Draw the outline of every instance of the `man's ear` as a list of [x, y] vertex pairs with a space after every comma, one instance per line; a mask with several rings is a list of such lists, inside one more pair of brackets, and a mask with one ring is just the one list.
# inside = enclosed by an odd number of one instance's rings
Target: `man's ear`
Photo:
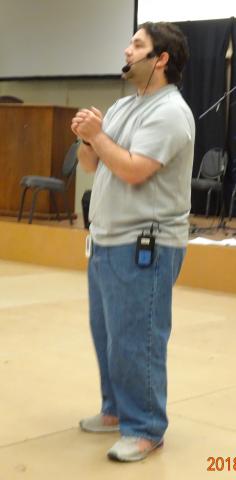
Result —
[[161, 53], [157, 62], [157, 66], [161, 68], [165, 67], [168, 63], [169, 59], [169, 53], [165, 51]]

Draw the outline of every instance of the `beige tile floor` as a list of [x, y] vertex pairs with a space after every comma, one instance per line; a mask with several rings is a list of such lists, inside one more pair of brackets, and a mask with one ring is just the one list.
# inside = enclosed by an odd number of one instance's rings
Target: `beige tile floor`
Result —
[[[164, 448], [143, 461], [135, 464], [120, 464], [109, 462], [106, 458], [106, 450], [118, 439], [118, 434], [93, 435], [80, 432], [77, 428], [78, 419], [86, 415], [96, 413], [100, 404], [97, 368], [89, 331], [87, 316], [87, 289], [85, 273], [59, 270], [43, 267], [0, 261], [0, 480], [111, 480], [126, 479], [171, 480], [232, 479], [236, 477], [236, 473], [229, 461], [224, 463], [224, 471], [207, 472], [208, 457], [235, 458], [236, 454], [236, 378], [235, 374], [236, 356], [235, 340], [236, 334], [236, 296], [177, 287], [174, 292], [174, 312], [173, 331], [169, 347], [169, 402], [168, 407], [170, 423]], [[218, 461], [218, 466], [222, 467], [222, 461]]]

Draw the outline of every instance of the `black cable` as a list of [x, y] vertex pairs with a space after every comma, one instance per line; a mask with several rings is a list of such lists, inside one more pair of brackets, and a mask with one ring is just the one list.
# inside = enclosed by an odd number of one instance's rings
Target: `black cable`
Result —
[[154, 66], [150, 75], [147, 83], [143, 93], [142, 92], [142, 96], [144, 96], [146, 92], [152, 78], [156, 67], [157, 63], [159, 59], [159, 57], [158, 57]]

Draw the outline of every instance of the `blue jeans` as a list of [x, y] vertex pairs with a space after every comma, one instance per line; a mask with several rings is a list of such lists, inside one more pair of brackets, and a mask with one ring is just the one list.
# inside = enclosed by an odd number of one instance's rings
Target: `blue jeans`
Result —
[[168, 421], [166, 412], [167, 392], [167, 374], [166, 367], [167, 345], [171, 329], [172, 289], [181, 267], [185, 252], [185, 248], [176, 248], [157, 245], [155, 249], [154, 261], [149, 268], [141, 268], [135, 264], [135, 244], [107, 247], [102, 247], [95, 244], [89, 263], [89, 299], [91, 328], [99, 365], [101, 380], [102, 404], [102, 413], [109, 415], [114, 415], [119, 418], [121, 434], [127, 436], [136, 436], [158, 441], [162, 438], [167, 427]]

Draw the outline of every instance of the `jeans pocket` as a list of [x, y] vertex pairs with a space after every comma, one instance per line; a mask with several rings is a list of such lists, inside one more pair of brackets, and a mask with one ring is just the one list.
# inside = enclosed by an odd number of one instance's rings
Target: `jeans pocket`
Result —
[[121, 283], [128, 284], [131, 282], [140, 281], [140, 287], [141, 289], [142, 282], [150, 276], [151, 272], [156, 271], [158, 268], [159, 249], [156, 245], [153, 260], [153, 261], [150, 267], [143, 268], [137, 265], [135, 260], [136, 244], [131, 244], [118, 247], [112, 247], [109, 249], [108, 258], [109, 265], [112, 272]]
[[136, 265], [135, 260], [135, 252], [136, 244], [131, 244], [129, 245], [125, 245], [117, 247], [110, 247], [108, 253], [108, 260], [110, 268], [112, 272], [120, 282], [127, 284], [134, 281], [138, 276], [140, 272], [140, 268]]

